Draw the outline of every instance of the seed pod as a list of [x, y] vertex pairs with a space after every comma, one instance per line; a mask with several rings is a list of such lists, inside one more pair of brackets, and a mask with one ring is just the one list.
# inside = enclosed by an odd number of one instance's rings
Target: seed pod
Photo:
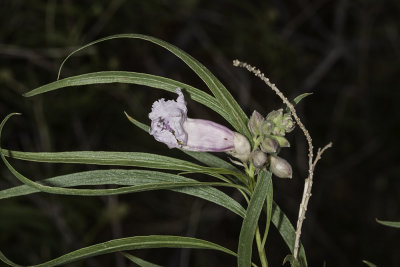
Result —
[[270, 159], [270, 164], [271, 170], [273, 174], [280, 178], [292, 178], [292, 169], [289, 163], [284, 159], [277, 156], [270, 156], [269, 161]]

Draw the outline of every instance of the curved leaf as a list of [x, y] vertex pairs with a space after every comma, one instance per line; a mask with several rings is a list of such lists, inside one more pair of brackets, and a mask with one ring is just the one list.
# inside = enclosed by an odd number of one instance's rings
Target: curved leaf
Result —
[[102, 72], [98, 72], [83, 74], [62, 79], [42, 86], [32, 90], [24, 94], [25, 97], [29, 97], [67, 87], [95, 84], [120, 83], [136, 84], [164, 90], [175, 93], [176, 89], [178, 87], [186, 90], [192, 99], [210, 108], [218, 113], [223, 117], [228, 116], [226, 112], [215, 98], [205, 92], [186, 84], [174, 80], [159, 76], [135, 72], [117, 71], [104, 71]]
[[170, 157], [156, 154], [137, 152], [119, 152], [97, 151], [85, 151], [63, 152], [26, 152], [3, 149], [1, 151], [2, 155], [16, 159], [38, 162], [55, 163], [65, 163], [88, 164], [103, 165], [126, 166], [170, 170], [176, 170], [190, 172], [201, 172], [210, 174], [215, 173], [238, 175], [235, 172], [221, 168], [213, 168], [201, 166], [191, 162]]
[[157, 38], [140, 34], [118, 34], [99, 39], [83, 46], [69, 54], [62, 63], [59, 70], [59, 77], [62, 68], [66, 61], [74, 54], [88, 47], [98, 43], [113, 39], [127, 38], [130, 39], [139, 39], [151, 42], [166, 49], [182, 60], [186, 64], [201, 78], [216, 98], [226, 113], [225, 119], [239, 132], [246, 136], [249, 140], [253, 140], [247, 126], [248, 118], [236, 101], [229, 92], [217, 78], [203, 65], [201, 63], [185, 52], [177, 47]]
[[375, 220], [380, 224], [390, 227], [396, 228], [400, 228], [400, 222], [392, 221], [385, 221], [377, 219]]
[[[226, 248], [211, 242], [199, 239], [189, 237], [173, 236], [149, 235], [151, 236], [140, 236], [117, 239], [105, 242], [79, 249], [61, 256], [57, 258], [37, 265], [33, 265], [32, 267], [47, 267], [56, 266], [81, 260], [90, 257], [121, 251], [152, 248], [182, 248], [205, 249], [217, 250], [231, 255], [236, 256], [236, 253]], [[0, 260], [9, 265], [15, 267], [21, 267], [21, 265], [15, 264], [4, 256], [4, 254], [0, 252]]]
[[[274, 201], [273, 203], [272, 212], [272, 216], [271, 220], [277, 229], [290, 250], [293, 254], [293, 250], [295, 241], [296, 232], [295, 234], [295, 229], [286, 215], [279, 207]], [[301, 266], [303, 267], [307, 267], [307, 262], [304, 248], [302, 244], [300, 242], [300, 246], [298, 254], [298, 260]]]
[[369, 267], [376, 267], [378, 266], [366, 260], [361, 261]]
[[[191, 183], [196, 182], [195, 180], [177, 175], [160, 172], [144, 170], [132, 170], [113, 169], [109, 170], [101, 170], [89, 171], [65, 175], [50, 178], [40, 181], [41, 184], [49, 186], [58, 187], [90, 186], [97, 185], [108, 185], [135, 186], [139, 189], [157, 190], [157, 188], [152, 188], [151, 185], [175, 184], [179, 186], [177, 183]], [[238, 202], [219, 190], [210, 186], [197, 186], [195, 187], [184, 187], [158, 188], [160, 189], [168, 189], [173, 191], [190, 195], [212, 202], [225, 208], [243, 217], [246, 212]], [[15, 197], [40, 192], [40, 190], [28, 185], [22, 185], [0, 191], [0, 199]]]
[[163, 267], [160, 265], [154, 264], [137, 257], [127, 253], [121, 253], [121, 254], [132, 262], [136, 264], [141, 267]]
[[271, 180], [272, 173], [268, 171], [261, 171], [257, 179], [257, 183], [253, 193], [250, 199], [250, 202], [247, 208], [246, 213], [242, 225], [239, 238], [238, 251], [238, 267], [249, 267], [251, 264], [251, 260], [253, 244], [254, 237], [258, 223], [258, 220], [266, 198], [267, 196], [268, 189], [272, 184], [272, 178]]

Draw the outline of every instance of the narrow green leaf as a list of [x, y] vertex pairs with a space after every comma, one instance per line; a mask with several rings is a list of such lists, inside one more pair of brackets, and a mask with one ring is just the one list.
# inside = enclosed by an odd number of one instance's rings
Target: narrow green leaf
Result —
[[270, 223], [272, 218], [273, 200], [273, 192], [272, 179], [271, 177], [269, 178], [271, 181], [271, 186], [268, 187], [266, 199], [266, 224], [262, 241], [262, 247], [264, 247], [266, 243], [267, 238], [270, 226]]
[[[308, 96], [314, 94], [312, 93], [304, 93], [294, 98], [291, 102], [293, 105], [294, 106], [295, 106], [304, 98]], [[286, 106], [285, 112], [290, 112], [290, 109], [287, 107]]]
[[372, 267], [376, 267], [378, 266], [368, 261], [364, 260], [363, 259], [363, 264], [364, 262], [367, 266]]
[[22, 267], [22, 266], [15, 263], [11, 261], [7, 258], [6, 258], [4, 254], [0, 251], [0, 261], [1, 261], [6, 264], [13, 267]]
[[272, 186], [271, 172], [261, 171], [257, 179], [257, 183], [253, 193], [250, 199], [250, 202], [246, 211], [246, 214], [243, 221], [239, 237], [238, 252], [238, 267], [249, 267], [251, 264], [251, 260], [253, 244], [254, 237], [258, 223], [258, 220], [266, 198], [268, 190], [268, 187]]
[[212, 154], [208, 153], [202, 152], [184, 151], [185, 153], [193, 158], [206, 165], [212, 167], [227, 169], [238, 173], [242, 173], [241, 171], [231, 164], [216, 156]]
[[32, 90], [24, 94], [25, 97], [29, 97], [63, 88], [74, 86], [78, 86], [94, 84], [121, 83], [136, 84], [164, 90], [175, 93], [177, 88], [181, 88], [188, 92], [192, 99], [210, 108], [215, 111], [223, 117], [228, 116], [226, 112], [215, 98], [205, 92], [186, 84], [174, 80], [159, 76], [135, 72], [115, 71], [104, 71], [102, 72], [97, 72], [84, 74], [70, 77], [47, 84]]
[[88, 47], [101, 42], [113, 39], [119, 39], [123, 38], [134, 39], [139, 39], [151, 42], [166, 49], [182, 60], [185, 63], [202, 79], [214, 95], [226, 113], [225, 119], [239, 132], [246, 136], [250, 140], [252, 140], [251, 135], [247, 127], [247, 123], [248, 119], [246, 115], [229, 92], [217, 78], [203, 65], [201, 63], [185, 52], [177, 47], [170, 44], [162, 40], [149, 36], [138, 34], [119, 34], [110, 36], [94, 41], [83, 46], [70, 53], [62, 63], [59, 70], [59, 77], [62, 68], [66, 61], [74, 54]]
[[[287, 245], [291, 252], [292, 254], [294, 247], [296, 233], [295, 235], [295, 229], [288, 218], [275, 202], [273, 202], [272, 213], [272, 218], [271, 220], [279, 232], [281, 236]], [[307, 267], [307, 262], [304, 248], [302, 244], [300, 242], [300, 246], [298, 254], [298, 260], [300, 264], [301, 267]]]
[[124, 113], [126, 117], [127, 117], [130, 122], [139, 128], [148, 133], [150, 132], [150, 127], [147, 125], [138, 121], [129, 115], [125, 112]]
[[292, 101], [293, 105], [297, 105], [301, 100], [308, 96], [314, 94], [312, 93], [304, 93], [300, 95], [293, 99], [295, 100]]
[[[150, 185], [161, 185], [169, 183], [192, 183], [197, 181], [192, 179], [173, 174], [144, 170], [133, 170], [112, 169], [108, 170], [99, 170], [82, 172], [64, 175], [50, 178], [40, 181], [41, 184], [54, 187], [66, 187], [83, 186], [106, 185], [135, 186], [137, 189], [150, 190], [156, 190]], [[172, 191], [190, 195], [206, 200], [221, 206], [243, 217], [246, 212], [238, 202], [219, 190], [209, 186], [200, 186], [198, 187], [172, 187], [168, 189]], [[38, 192], [40, 192], [40, 190], [28, 185], [22, 185], [0, 191], [0, 199], [22, 196]]]
[[282, 266], [283, 265], [285, 265], [287, 261], [288, 262], [290, 263], [291, 267], [301, 267], [301, 266], [298, 260], [295, 259], [293, 255], [288, 255], [284, 258]]
[[395, 228], [400, 228], [400, 222], [392, 221], [385, 221], [377, 219], [376, 220], [377, 222], [383, 225]]
[[154, 264], [150, 262], [146, 261], [142, 259], [127, 253], [121, 253], [121, 254], [132, 262], [136, 264], [141, 267], [163, 267], [160, 265]]
[[136, 152], [117, 152], [95, 151], [54, 152], [31, 152], [13, 151], [2, 148], [1, 153], [6, 156], [16, 159], [38, 162], [55, 163], [65, 163], [88, 164], [103, 165], [126, 166], [141, 167], [146, 168], [183, 171], [192, 172], [215, 173], [228, 174], [237, 175], [233, 172], [222, 168], [214, 168], [206, 167], [187, 161], [161, 155], [148, 153]]
[[[209, 249], [219, 251], [231, 255], [236, 256], [236, 253], [226, 248], [211, 242], [199, 239], [189, 237], [173, 236], [149, 235], [151, 236], [140, 236], [117, 239], [101, 243], [76, 250], [49, 261], [39, 264], [30, 266], [33, 267], [47, 267], [56, 266], [73, 262], [87, 258], [110, 253], [131, 250], [153, 248], [182, 248], [205, 249]], [[22, 267], [14, 263], [5, 257], [3, 253], [0, 252], [0, 260], [14, 267]]]

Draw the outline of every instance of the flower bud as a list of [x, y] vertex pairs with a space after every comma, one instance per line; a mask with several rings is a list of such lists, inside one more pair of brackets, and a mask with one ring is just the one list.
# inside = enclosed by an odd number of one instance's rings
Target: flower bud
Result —
[[283, 109], [278, 109], [280, 110], [274, 110], [269, 113], [266, 118], [266, 120], [271, 122], [275, 124], [276, 124], [280, 121], [282, 120], [283, 116]]
[[295, 127], [295, 123], [292, 118], [291, 113], [288, 112], [283, 115], [282, 123], [281, 124], [282, 128], [284, 128], [285, 132], [288, 133], [292, 131]]
[[234, 146], [234, 150], [230, 152], [230, 154], [244, 162], [248, 160], [250, 155], [250, 151], [251, 149], [250, 144], [247, 138], [239, 133], [235, 132], [233, 132], [234, 137], [233, 140]]
[[274, 126], [270, 121], [264, 120], [264, 121], [261, 126], [261, 134], [264, 135], [268, 135], [272, 133]]
[[283, 109], [278, 109], [280, 110], [275, 110], [269, 113], [267, 116], [266, 120], [272, 124], [272, 129], [271, 131], [272, 135], [281, 136], [285, 136], [286, 133], [291, 132], [294, 128], [295, 127], [295, 123], [293, 120], [290, 112], [284, 113], [283, 114]]
[[256, 136], [261, 134], [261, 127], [264, 120], [263, 116], [258, 112], [257, 111], [253, 111], [253, 112], [248, 123], [248, 127], [253, 136]]
[[292, 169], [289, 163], [284, 159], [277, 156], [270, 156], [270, 167], [273, 174], [280, 178], [292, 178]]
[[253, 152], [252, 151], [250, 158], [253, 165], [258, 169], [262, 168], [265, 164], [267, 162], [267, 158], [266, 154], [260, 151], [261, 150], [257, 150]]
[[279, 147], [290, 147], [290, 143], [289, 142], [285, 137], [279, 136], [272, 136], [273, 139], [276, 140], [279, 145]]
[[261, 143], [260, 147], [263, 152], [268, 153], [275, 153], [279, 147], [278, 145], [278, 141], [273, 138], [269, 137], [265, 137]]

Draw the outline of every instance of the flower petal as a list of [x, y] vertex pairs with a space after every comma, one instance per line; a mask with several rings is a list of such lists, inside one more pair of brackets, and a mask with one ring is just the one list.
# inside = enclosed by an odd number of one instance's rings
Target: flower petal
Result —
[[187, 109], [185, 100], [180, 88], [179, 87], [176, 91], [178, 95], [177, 101], [161, 99], [153, 103], [151, 112], [148, 117], [152, 120], [150, 134], [154, 136], [157, 141], [167, 144], [169, 148], [179, 147], [183, 144], [185, 144], [187, 139], [187, 135], [182, 126], [185, 121], [187, 117]]
[[218, 152], [229, 151], [234, 149], [233, 136], [233, 132], [229, 129], [221, 125], [208, 120], [197, 119], [193, 119], [187, 118], [183, 125], [184, 128], [188, 135], [187, 141], [185, 146], [183, 146], [183, 149], [194, 151], [205, 151]]

